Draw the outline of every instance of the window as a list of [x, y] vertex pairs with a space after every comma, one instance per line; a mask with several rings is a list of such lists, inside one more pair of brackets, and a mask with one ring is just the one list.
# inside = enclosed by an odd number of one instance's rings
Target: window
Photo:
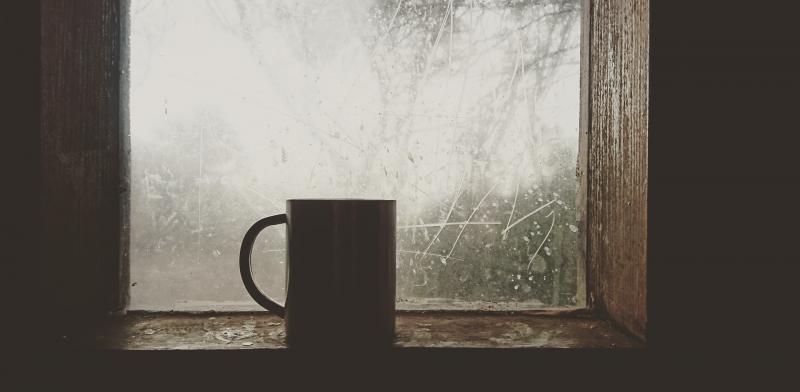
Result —
[[[173, 225], [178, 214], [202, 216], [203, 209], [177, 206], [172, 214], [156, 217], [129, 212], [129, 202], [141, 202], [142, 176], [130, 178], [128, 110], [136, 107], [128, 102], [129, 94], [128, 49], [130, 1], [106, 0], [91, 3], [42, 0], [40, 13], [39, 136], [41, 152], [40, 243], [35, 271], [24, 281], [48, 307], [46, 328], [54, 332], [96, 331], [97, 323], [109, 314], [125, 314], [131, 293], [140, 308], [156, 309], [156, 305], [141, 306], [146, 283], [147, 271], [129, 255], [131, 234], [128, 221], [164, 219]], [[404, 337], [427, 336], [421, 347], [431, 347], [430, 343], [459, 346], [469, 342], [493, 348], [496, 339], [515, 335], [523, 340], [505, 341], [512, 346], [551, 347], [560, 345], [538, 339], [538, 332], [558, 334], [568, 324], [576, 337], [569, 347], [611, 347], [609, 319], [629, 333], [644, 340], [647, 330], [647, 199], [648, 185], [649, 1], [604, 2], [585, 0], [581, 1], [580, 74], [581, 92], [577, 205], [581, 205], [578, 222], [579, 257], [576, 265], [577, 285], [576, 293], [577, 309], [558, 310], [538, 309], [503, 318], [507, 329], [496, 325], [490, 330], [474, 330], [475, 317], [498, 320], [496, 316], [453, 314], [427, 317], [445, 331], [454, 332], [452, 321], [470, 328], [456, 328], [473, 335], [437, 343], [430, 332], [416, 329], [429, 321], [417, 312], [402, 312], [397, 322]], [[138, 338], [148, 335], [148, 322], [170, 323], [169, 315], [140, 313], [117, 318], [123, 325], [111, 332], [136, 340], [120, 347], [156, 347]], [[167, 202], [176, 189], [175, 172], [164, 171], [167, 176], [150, 178], [163, 191], [143, 200]], [[205, 329], [209, 316], [176, 313], [179, 323], [188, 322], [197, 334], [219, 341]], [[179, 162], [195, 165], [200, 151], [219, 152], [197, 146], [195, 150], [173, 152], [187, 157]], [[214, 238], [201, 239], [195, 224], [193, 245], [175, 254], [195, 252]], [[230, 321], [249, 318], [241, 313], [215, 324], [225, 336]], [[225, 124], [230, 118], [206, 116], [204, 136], [212, 124]], [[193, 272], [185, 265], [177, 265], [178, 259], [166, 259], [163, 272], [173, 268]], [[236, 308], [230, 304], [195, 303], [197, 309]], [[164, 285], [157, 283], [174, 299], [181, 287]], [[199, 190], [210, 176], [187, 180]], [[161, 102], [158, 107], [167, 117], [176, 107]], [[279, 260], [264, 260], [264, 268], [280, 269]], [[133, 154], [134, 174], [143, 167], [135, 164], [145, 150]], [[177, 348], [180, 344], [166, 336], [164, 348]], [[400, 19], [406, 5], [388, 9]], [[478, 192], [468, 208], [479, 203], [486, 190]], [[504, 187], [495, 185], [484, 203]], [[258, 321], [268, 325], [272, 315], [265, 314]], [[479, 227], [465, 225], [464, 236]], [[459, 33], [457, 22], [453, 26], [454, 44]], [[130, 334], [128, 327], [138, 328], [142, 334]], [[182, 231], [168, 229], [163, 238]], [[463, 6], [463, 2], [453, 2], [453, 10]], [[457, 11], [448, 19], [459, 22]], [[536, 317], [544, 313], [557, 318]], [[573, 318], [576, 314], [593, 319]], [[196, 128], [184, 127], [186, 134]], [[129, 268], [136, 279], [130, 281]], [[278, 329], [265, 329], [270, 335]], [[439, 27], [445, 35], [450, 29]]]
[[[398, 308], [479, 308], [512, 309], [575, 306], [580, 303], [583, 233], [578, 222], [579, 179], [576, 175], [579, 149], [581, 4], [578, 0], [510, 1], [397, 0], [353, 1], [131, 0], [130, 11], [131, 247], [131, 309], [221, 310], [258, 309], [244, 291], [237, 272], [238, 249], [243, 233], [257, 218], [283, 212], [285, 199], [295, 197], [377, 197], [398, 199]], [[283, 298], [283, 228], [262, 232], [264, 239], [254, 253], [256, 279], [268, 295]]]

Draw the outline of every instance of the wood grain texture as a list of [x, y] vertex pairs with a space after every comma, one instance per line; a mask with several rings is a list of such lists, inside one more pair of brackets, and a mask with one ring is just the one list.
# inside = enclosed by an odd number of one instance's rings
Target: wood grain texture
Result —
[[[492, 314], [436, 314], [407, 313], [398, 315], [396, 321], [397, 329], [394, 350], [446, 348], [505, 348], [524, 349], [553, 348], [642, 348], [642, 342], [619, 331], [609, 321], [594, 319], [546, 317]], [[113, 319], [96, 333], [68, 338], [65, 344], [77, 348], [94, 347], [115, 350], [189, 350], [286, 349], [284, 326], [284, 320], [273, 314], [259, 313], [198, 314], [178, 313], [133, 313]]]
[[587, 245], [587, 281], [589, 289], [589, 305], [640, 338], [645, 339], [647, 320], [646, 282], [647, 222], [647, 188], [649, 44], [649, 0], [615, 0], [611, 1], [591, 1], [589, 39], [590, 39], [588, 144]]
[[51, 310], [70, 313], [73, 319], [85, 316], [100, 316], [125, 304], [119, 288], [121, 272], [120, 259], [121, 208], [120, 201], [120, 96], [121, 92], [120, 31], [121, 2], [117, 0], [72, 1], [60, 0], [42, 0], [41, 5], [41, 94], [40, 98], [41, 156], [42, 171], [41, 188], [42, 261], [40, 265], [41, 284]]

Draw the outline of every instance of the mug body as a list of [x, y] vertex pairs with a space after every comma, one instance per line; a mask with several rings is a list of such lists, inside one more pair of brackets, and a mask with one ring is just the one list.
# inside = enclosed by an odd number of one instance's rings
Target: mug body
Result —
[[335, 346], [370, 349], [390, 347], [394, 338], [395, 324], [395, 234], [396, 204], [394, 200], [350, 199], [291, 199], [286, 201], [287, 231], [287, 288], [285, 320], [287, 344], [294, 348], [319, 348]]

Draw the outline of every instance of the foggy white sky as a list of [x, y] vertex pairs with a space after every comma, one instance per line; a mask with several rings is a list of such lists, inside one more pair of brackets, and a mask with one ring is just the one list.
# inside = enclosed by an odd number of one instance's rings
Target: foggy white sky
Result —
[[[217, 240], [200, 239], [192, 252], [169, 256], [167, 266], [148, 249], [158, 246], [136, 241], [145, 237], [143, 215], [154, 221], [172, 222], [187, 209], [197, 208], [196, 228], [175, 236], [203, 233], [216, 222], [204, 221], [204, 198], [187, 192], [203, 193], [204, 186], [222, 186], [251, 200], [221, 213], [243, 223], [224, 237], [236, 239], [258, 217], [283, 212], [285, 198], [329, 197], [397, 198], [399, 225], [419, 223], [419, 214], [433, 206], [448, 205], [463, 181], [495, 189], [491, 197], [513, 198], [519, 183], [525, 189], [556, 170], [550, 157], [555, 148], [577, 151], [579, 104], [579, 22], [564, 31], [533, 23], [554, 10], [528, 7], [529, 15], [518, 20], [504, 7], [460, 7], [446, 19], [429, 15], [399, 12], [392, 0], [381, 14], [374, 13], [376, 1], [333, 1], [131, 0], [130, 115], [133, 172], [132, 277], [141, 283], [132, 290], [132, 305], [147, 308], [154, 304], [143, 293], [167, 286], [174, 298], [193, 296], [176, 282], [205, 257], [220, 257], [230, 264], [227, 275], [237, 278], [235, 255], [228, 255]], [[191, 177], [199, 185], [183, 194], [174, 194], [175, 185], [151, 193], [151, 185], [165, 180], [165, 173]], [[567, 43], [556, 66], [537, 59], [544, 47], [563, 36]], [[150, 214], [146, 201], [170, 198], [172, 210]], [[214, 289], [248, 299], [237, 281]], [[179, 172], [158, 159], [186, 157]], [[218, 297], [202, 280], [194, 283], [188, 278], [184, 284]], [[535, 66], [554, 69], [540, 81]], [[505, 222], [509, 211], [486, 212]], [[538, 97], [536, 86], [548, 86]], [[157, 267], [160, 275], [148, 274]]]
[[[438, 173], [428, 178], [415, 181], [436, 196], [453, 190], [464, 173], [452, 151], [458, 127], [475, 121], [470, 111], [489, 90], [503, 100], [512, 78], [522, 78], [522, 70], [517, 68], [517, 74], [491, 74], [513, 60], [497, 48], [482, 54], [476, 59], [463, 56], [450, 60], [455, 72], [430, 72], [414, 106], [403, 92], [383, 90], [369, 62], [371, 49], [359, 36], [369, 20], [369, 2], [324, 2], [324, 15], [308, 15], [307, 29], [301, 32], [304, 48], [299, 47], [298, 32], [291, 32], [291, 21], [267, 13], [258, 31], [223, 27], [220, 20], [235, 24], [239, 17], [232, 1], [218, 1], [210, 8], [204, 2], [181, 0], [168, 2], [133, 0], [134, 12], [141, 9], [143, 21], [134, 23], [131, 41], [131, 126], [134, 146], [155, 142], [178, 124], [197, 127], [201, 118], [211, 118], [235, 137], [230, 143], [240, 147], [258, 181], [267, 182], [282, 197], [399, 197], [405, 190], [395, 189], [395, 177], [377, 169], [356, 176], [368, 176], [369, 187], [338, 184], [327, 180], [342, 175], [344, 162], [352, 170], [386, 168], [388, 173]], [[560, 143], [577, 145], [578, 63], [560, 67], [550, 90], [535, 103], [536, 128], [558, 126]], [[522, 146], [512, 134], [501, 141], [501, 148], [492, 151], [495, 176], [501, 184], [497, 191], [510, 195]], [[398, 130], [410, 134], [409, 146], [400, 146], [383, 143], [376, 137], [384, 115], [390, 122], [409, 112], [414, 114], [413, 121]], [[453, 44], [445, 35], [432, 55], [438, 58], [470, 46], [467, 33], [457, 35]], [[485, 14], [479, 18], [474, 16], [474, 31], [498, 31], [504, 22], [502, 14]], [[523, 113], [510, 126], [515, 133], [530, 132]], [[328, 161], [323, 152], [333, 150], [342, 157], [336, 162]], [[363, 161], [365, 150], [380, 152], [369, 162]], [[273, 165], [275, 155], [285, 156], [288, 162]], [[529, 162], [527, 171], [544, 170]], [[468, 60], [475, 62], [466, 68], [460, 66]], [[537, 148], [548, 148], [547, 142]]]

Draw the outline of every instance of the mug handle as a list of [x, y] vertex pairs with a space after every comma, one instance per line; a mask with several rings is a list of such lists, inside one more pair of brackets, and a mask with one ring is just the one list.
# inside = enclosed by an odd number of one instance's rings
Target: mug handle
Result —
[[251, 265], [251, 256], [252, 250], [255, 240], [260, 232], [266, 227], [279, 224], [287, 224], [287, 214], [280, 214], [261, 219], [252, 225], [245, 235], [240, 250], [240, 272], [242, 280], [249, 295], [260, 305], [269, 311], [283, 318], [285, 313], [285, 308], [269, 298], [259, 290], [253, 279]]

